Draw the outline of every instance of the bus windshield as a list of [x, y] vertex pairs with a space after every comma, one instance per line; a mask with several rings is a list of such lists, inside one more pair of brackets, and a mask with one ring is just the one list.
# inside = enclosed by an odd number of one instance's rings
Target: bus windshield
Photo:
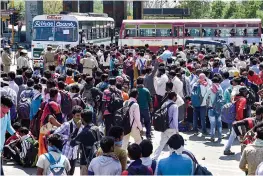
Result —
[[33, 24], [33, 41], [57, 41], [70, 42], [74, 42], [78, 41], [78, 31], [77, 22], [73, 21], [55, 21], [39, 20], [35, 20]]

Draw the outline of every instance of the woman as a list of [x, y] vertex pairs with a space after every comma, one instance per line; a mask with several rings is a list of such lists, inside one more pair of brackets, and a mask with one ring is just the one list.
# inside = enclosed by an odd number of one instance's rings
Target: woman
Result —
[[245, 172], [248, 174], [246, 175], [255, 175], [256, 170], [258, 166], [263, 160], [263, 123], [261, 122], [254, 127], [253, 131], [256, 132], [256, 140], [251, 144], [247, 145], [242, 154], [240, 161], [239, 168]]
[[56, 118], [61, 115], [61, 111], [60, 107], [56, 102], [52, 101], [45, 104], [45, 105], [42, 116], [41, 115], [40, 126], [39, 143], [39, 147], [38, 156], [47, 152], [47, 148], [45, 143], [44, 138], [49, 132], [50, 131], [54, 129], [54, 127], [60, 127], [61, 125], [57, 120]]

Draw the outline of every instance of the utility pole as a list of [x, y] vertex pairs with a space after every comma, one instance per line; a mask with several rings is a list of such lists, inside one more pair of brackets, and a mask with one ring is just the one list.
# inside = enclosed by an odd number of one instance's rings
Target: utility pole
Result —
[[[13, 46], [14, 42], [14, 24], [12, 24], [12, 36], [11, 43]], [[11, 8], [14, 9], [14, 0], [12, 0], [11, 3]]]

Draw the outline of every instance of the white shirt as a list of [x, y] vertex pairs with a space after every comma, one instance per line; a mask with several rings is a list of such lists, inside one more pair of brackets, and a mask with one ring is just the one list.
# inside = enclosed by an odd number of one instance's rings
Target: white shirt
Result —
[[140, 68], [144, 66], [145, 69], [146, 65], [146, 59], [143, 57], [138, 56], [140, 57], [136, 60], [135, 67], [138, 67], [138, 70], [142, 69]]
[[182, 97], [184, 97], [183, 90], [183, 83], [176, 75], [172, 80], [173, 85], [173, 89], [172, 89], [174, 92]]
[[180, 51], [179, 54], [181, 56], [182, 60], [186, 61], [186, 54], [182, 51]]
[[9, 81], [9, 87], [15, 91], [16, 93], [17, 94], [18, 94], [19, 88], [19, 86], [13, 81]]
[[27, 58], [25, 57], [20, 56], [17, 60], [17, 66], [18, 68], [22, 68], [24, 66], [29, 66], [29, 63]]
[[[44, 154], [43, 154], [39, 156], [36, 166], [43, 169], [43, 175], [47, 175], [49, 173], [47, 173], [50, 166], [50, 164], [48, 160]], [[67, 157], [64, 162], [64, 166], [66, 171], [69, 171], [71, 167], [69, 161]], [[56, 161], [58, 160], [61, 154], [51, 151], [52, 152], [50, 152]]]
[[138, 105], [137, 100], [131, 97], [130, 99], [124, 102], [124, 107], [128, 102], [128, 104], [133, 101], [134, 102], [132, 106], [131, 106], [129, 111], [130, 119], [130, 123], [131, 125], [133, 121], [133, 123], [132, 128], [136, 128], [136, 129], [138, 128], [141, 132], [143, 129], [141, 122], [140, 115], [139, 103]]
[[110, 66], [110, 55], [109, 53], [106, 59], [106, 62], [103, 54], [100, 58], [100, 64], [101, 64], [106, 67], [106, 66]]
[[161, 75], [161, 77], [155, 77], [154, 84], [155, 90], [157, 95], [164, 96], [166, 92], [166, 84], [169, 80], [168, 76], [166, 74], [162, 74], [164, 75]]

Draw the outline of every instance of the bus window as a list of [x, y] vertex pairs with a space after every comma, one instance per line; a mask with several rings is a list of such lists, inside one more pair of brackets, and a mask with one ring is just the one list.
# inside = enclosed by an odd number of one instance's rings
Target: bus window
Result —
[[215, 36], [215, 29], [211, 28], [203, 28], [202, 31], [202, 37], [211, 37]]
[[137, 30], [135, 29], [125, 29], [125, 33], [124, 38], [131, 37], [136, 37]]
[[191, 37], [200, 37], [200, 29], [198, 28], [189, 28], [189, 33]]
[[258, 28], [248, 28], [247, 31], [247, 36], [251, 36], [249, 37], [254, 36], [258, 36]]
[[184, 36], [183, 27], [179, 27], [178, 30], [179, 28], [179, 37], [183, 37]]
[[169, 37], [173, 34], [172, 33], [171, 29], [156, 29], [156, 37]]
[[244, 28], [236, 28], [236, 36], [237, 36], [241, 37], [242, 35], [242, 37], [247, 35], [245, 33], [246, 31], [246, 29]]
[[140, 36], [141, 37], [154, 37], [155, 35], [155, 29], [140, 29], [140, 34], [139, 32]]
[[172, 36], [177, 37], [178, 37], [178, 31], [176, 25], [174, 28], [174, 35]]
[[218, 32], [221, 31], [218, 37], [230, 37], [231, 36], [230, 33], [231, 29], [229, 28], [222, 28], [218, 30]]
[[234, 28], [233, 27], [230, 31], [230, 36], [233, 37], [236, 35], [236, 32]]

